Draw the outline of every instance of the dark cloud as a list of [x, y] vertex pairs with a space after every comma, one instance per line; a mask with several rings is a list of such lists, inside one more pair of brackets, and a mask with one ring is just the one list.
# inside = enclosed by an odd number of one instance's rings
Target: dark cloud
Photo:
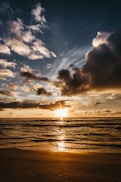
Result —
[[84, 92], [86, 89], [87, 85], [86, 85], [88, 81], [87, 79], [89, 78], [81, 72], [83, 71], [79, 68], [72, 68], [72, 72], [74, 73], [70, 73], [70, 71], [69, 70], [65, 70], [65, 69], [59, 71], [58, 74], [58, 78], [60, 82], [59, 83], [59, 87], [61, 87], [61, 94], [64, 95], [70, 95], [68, 96], [78, 94], [81, 92]]
[[61, 89], [61, 94], [64, 95], [71, 95], [80, 94], [83, 92], [93, 91], [93, 90], [97, 91], [113, 89], [120, 89], [121, 87], [121, 31], [117, 31], [119, 32], [109, 33], [99, 32], [96, 37], [93, 41], [93, 46], [94, 46], [86, 55], [86, 62], [83, 66], [82, 68], [74, 68], [73, 66], [71, 71], [70, 71], [66, 69], [61, 70], [58, 72], [58, 76], [59, 86]]
[[17, 108], [15, 109], [20, 108], [34, 108], [38, 107], [39, 104], [35, 103], [27, 102], [0, 102], [0, 108], [4, 109], [5, 108]]
[[25, 66], [21, 68], [20, 72], [20, 76], [24, 78], [25, 80], [24, 81], [26, 82], [30, 80], [35, 80], [49, 82], [49, 79], [45, 77], [41, 77], [37, 72], [32, 70], [32, 69], [29, 68], [29, 66]]
[[38, 80], [45, 81], [49, 81], [49, 79], [45, 77], [41, 77], [36, 75], [36, 74], [28, 72], [20, 72], [21, 77], [25, 78], [26, 82], [28, 80]]
[[85, 85], [87, 82], [87, 77], [83, 76], [81, 70], [78, 68], [73, 68], [73, 74], [71, 74], [69, 70], [65, 70], [65, 69], [59, 71], [58, 74], [58, 79], [62, 82], [60, 82], [59, 86], [61, 86], [61, 94], [64, 95], [72, 95], [80, 93], [80, 91], [85, 91], [86, 85]]
[[41, 109], [45, 109], [54, 110], [60, 108], [60, 107], [64, 108], [67, 107], [65, 108], [70, 107], [72, 107], [70, 105], [66, 104], [66, 100], [62, 100], [60, 101], [56, 101], [56, 102], [43, 105], [40, 105]]
[[47, 91], [43, 88], [39, 88], [36, 90], [37, 94], [38, 95], [42, 95], [51, 96], [52, 94], [52, 93]]
[[11, 96], [13, 96], [13, 93], [9, 91], [5, 90], [0, 90], [0, 95]]
[[94, 106], [100, 105], [101, 103], [102, 102], [98, 102], [98, 101], [94, 103]]
[[70, 107], [70, 105], [66, 104], [66, 100], [61, 100], [63, 101], [57, 101], [53, 103], [45, 104], [35, 103], [31, 101], [17, 102], [0, 102], [0, 110], [8, 108], [12, 108], [16, 109], [18, 108], [23, 109], [36, 108], [45, 109], [54, 110], [60, 107], [60, 106], [63, 107]]
[[37, 95], [41, 95], [50, 96], [53, 94], [49, 91], [48, 91], [39, 84], [38, 83], [34, 85], [33, 88], [35, 92], [36, 90]]

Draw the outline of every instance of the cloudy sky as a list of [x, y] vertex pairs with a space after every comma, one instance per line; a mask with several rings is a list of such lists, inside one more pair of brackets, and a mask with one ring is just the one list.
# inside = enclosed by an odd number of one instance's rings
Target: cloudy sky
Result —
[[0, 2], [0, 117], [52, 117], [56, 116], [55, 111], [59, 107], [68, 109], [68, 116], [74, 117], [87, 116], [121, 116], [121, 19], [121, 5], [120, 1], [77, 1], [73, 0], [69, 1], [61, 0], [43, 0], [39, 1], [29, 0], [24, 1], [12, 0]]

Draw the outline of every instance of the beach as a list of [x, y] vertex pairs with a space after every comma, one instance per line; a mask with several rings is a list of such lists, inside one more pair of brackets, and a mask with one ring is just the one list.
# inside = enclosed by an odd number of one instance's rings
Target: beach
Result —
[[48, 152], [13, 149], [0, 149], [0, 181], [3, 182], [58, 182], [62, 181], [73, 182], [121, 182], [121, 153], [98, 153], [90, 152], [86, 153], [86, 152], [81, 153], [61, 152]]

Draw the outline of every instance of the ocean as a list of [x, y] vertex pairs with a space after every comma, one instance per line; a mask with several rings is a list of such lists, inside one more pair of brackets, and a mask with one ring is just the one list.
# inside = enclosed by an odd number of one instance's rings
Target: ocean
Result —
[[121, 153], [121, 118], [77, 118], [65, 119], [61, 120], [52, 118], [50, 119], [0, 119], [0, 148], [15, 148], [29, 150], [52, 151], [78, 152], [106, 152], [113, 153], [117, 152]]

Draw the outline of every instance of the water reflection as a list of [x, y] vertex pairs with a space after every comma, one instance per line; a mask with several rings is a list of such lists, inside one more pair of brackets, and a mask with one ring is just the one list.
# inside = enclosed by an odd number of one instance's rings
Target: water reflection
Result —
[[64, 141], [60, 141], [58, 144], [58, 149], [57, 147], [58, 151], [65, 151], [65, 145]]
[[[65, 130], [62, 128], [58, 130], [57, 135], [58, 140], [57, 145], [57, 151], [65, 151], [65, 147], [66, 148], [64, 140], [65, 140], [66, 136]], [[61, 119], [58, 124], [61, 125], [65, 124], [64, 123], [63, 119], [62, 121]]]

